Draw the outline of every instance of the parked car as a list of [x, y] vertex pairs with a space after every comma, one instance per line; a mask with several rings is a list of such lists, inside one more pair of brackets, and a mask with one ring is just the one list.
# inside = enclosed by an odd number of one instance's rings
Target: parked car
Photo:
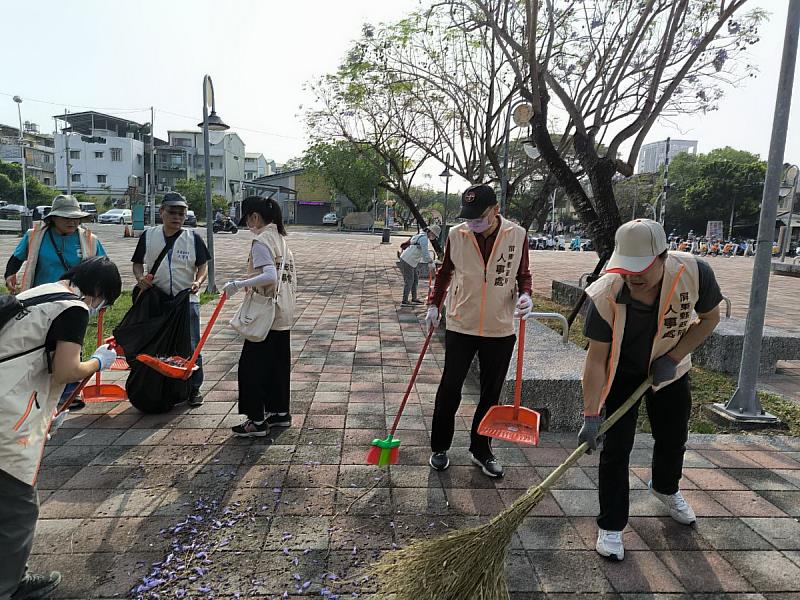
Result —
[[98, 223], [117, 223], [119, 224], [132, 223], [132, 211], [128, 209], [112, 209], [98, 216]]
[[39, 205], [34, 208], [33, 215], [33, 220], [41, 220], [45, 218], [49, 214], [53, 207], [49, 205]]
[[195, 214], [193, 210], [188, 210], [187, 215], [185, 221], [185, 225], [189, 227], [197, 227], [197, 219]]
[[89, 214], [88, 220], [92, 222], [98, 222], [98, 214], [97, 209], [95, 203], [89, 202], [79, 202], [80, 210]]
[[324, 215], [322, 221], [322, 225], [338, 225], [338, 217], [335, 212], [331, 212]]
[[0, 218], [8, 219], [9, 218], [19, 218], [26, 210], [24, 206], [15, 204], [8, 204], [0, 209]]

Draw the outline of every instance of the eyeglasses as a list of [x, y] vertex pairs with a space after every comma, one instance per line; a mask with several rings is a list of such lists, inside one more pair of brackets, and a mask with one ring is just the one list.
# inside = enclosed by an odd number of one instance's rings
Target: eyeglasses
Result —
[[186, 216], [187, 212], [186, 210], [165, 210], [165, 211], [168, 215], [175, 216]]

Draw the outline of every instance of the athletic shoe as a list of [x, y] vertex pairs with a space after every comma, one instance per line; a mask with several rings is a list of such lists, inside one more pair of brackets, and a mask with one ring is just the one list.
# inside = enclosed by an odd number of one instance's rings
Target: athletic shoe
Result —
[[401, 301], [400, 305], [404, 307], [409, 307], [413, 306], [412, 302], [404, 300], [402, 301]]
[[63, 578], [58, 571], [53, 571], [46, 575], [40, 575], [28, 573], [20, 583], [17, 589], [11, 597], [11, 600], [38, 600], [46, 598], [57, 588]]
[[435, 470], [439, 471], [443, 471], [448, 468], [450, 463], [449, 458], [446, 452], [433, 452], [430, 457], [429, 462], [430, 466]]
[[189, 396], [188, 403], [190, 407], [200, 407], [203, 403], [204, 399], [198, 388], [194, 388]]
[[596, 545], [596, 550], [600, 555], [614, 560], [621, 561], [624, 559], [624, 548], [622, 540], [622, 531], [610, 531], [598, 528], [598, 535]]
[[76, 411], [83, 409], [86, 405], [86, 404], [81, 393], [69, 406], [69, 410]]
[[414, 299], [410, 302], [414, 305], [421, 305], [426, 303], [418, 299]]
[[479, 466], [484, 474], [492, 478], [501, 478], [504, 474], [503, 468], [493, 455], [490, 454], [486, 459], [480, 459], [470, 452], [471, 460], [475, 465]]
[[680, 491], [670, 495], [662, 494], [653, 489], [652, 480], [648, 482], [648, 487], [651, 493], [663, 503], [667, 508], [671, 517], [679, 523], [686, 525], [692, 525], [696, 520], [696, 515], [692, 509], [683, 497]]
[[284, 415], [272, 414], [265, 420], [269, 427], [290, 427], [292, 422], [291, 415], [288, 413]]
[[232, 432], [239, 437], [265, 437], [269, 431], [269, 426], [266, 421], [259, 425], [247, 418], [242, 424], [232, 427]]

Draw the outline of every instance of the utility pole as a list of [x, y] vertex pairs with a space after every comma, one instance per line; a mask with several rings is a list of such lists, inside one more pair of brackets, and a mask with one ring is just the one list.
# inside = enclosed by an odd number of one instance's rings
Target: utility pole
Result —
[[[71, 167], [70, 158], [69, 137], [69, 133], [63, 133], [65, 141], [66, 176], [67, 186], [67, 194], [71, 196]], [[66, 119], [68, 112], [65, 108], [65, 130], [66, 128], [67, 121]]]
[[663, 190], [663, 198], [660, 216], [660, 223], [664, 228], [665, 224], [665, 217], [669, 184], [669, 156], [671, 139], [669, 136], [666, 140], [665, 153], [664, 173]]
[[151, 156], [150, 167], [150, 177], [149, 186], [145, 183], [147, 197], [146, 206], [150, 206], [150, 225], [155, 226], [155, 201], [156, 169], [155, 160], [156, 162], [154, 139], [154, 109], [151, 105], [150, 145]]
[[19, 144], [21, 156], [22, 177], [23, 191], [23, 204], [25, 208], [25, 214], [28, 214], [27, 192], [26, 171], [26, 161], [24, 143], [23, 124], [21, 114], [21, 105], [22, 101], [21, 97], [16, 95], [12, 98], [16, 104], [17, 102], [19, 122]]
[[762, 346], [764, 324], [771, 269], [771, 255], [777, 211], [777, 206], [792, 96], [793, 81], [800, 29], [800, 0], [790, 0], [789, 4], [781, 64], [777, 89], [766, 176], [763, 191], [756, 252], [750, 290], [749, 307], [746, 323], [737, 389], [727, 404], [713, 404], [710, 410], [714, 415], [723, 419], [727, 424], [743, 426], [762, 426], [778, 423], [777, 417], [764, 411], [760, 404], [756, 390]]

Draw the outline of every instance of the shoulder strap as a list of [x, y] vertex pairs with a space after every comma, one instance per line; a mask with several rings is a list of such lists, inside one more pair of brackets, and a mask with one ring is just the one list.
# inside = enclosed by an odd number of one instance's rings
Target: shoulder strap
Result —
[[147, 271], [154, 276], [163, 260], [171, 247], [169, 243], [165, 239], [165, 244], [161, 251], [155, 260], [151, 268]]
[[26, 308], [50, 302], [66, 300], [76, 300], [79, 298], [75, 294], [68, 292], [62, 292], [58, 293], [52, 293], [25, 299], [20, 301], [23, 307]]
[[65, 270], [65, 272], [70, 270], [70, 267], [66, 261], [61, 250], [56, 243], [52, 232], [52, 228], [48, 227], [47, 232], [49, 238], [62, 266]]
[[285, 239], [281, 235], [283, 245], [282, 254], [282, 259], [280, 268], [278, 272], [278, 281], [276, 289], [276, 297], [279, 295], [282, 283], [283, 276], [283, 272], [285, 265], [287, 251]]

